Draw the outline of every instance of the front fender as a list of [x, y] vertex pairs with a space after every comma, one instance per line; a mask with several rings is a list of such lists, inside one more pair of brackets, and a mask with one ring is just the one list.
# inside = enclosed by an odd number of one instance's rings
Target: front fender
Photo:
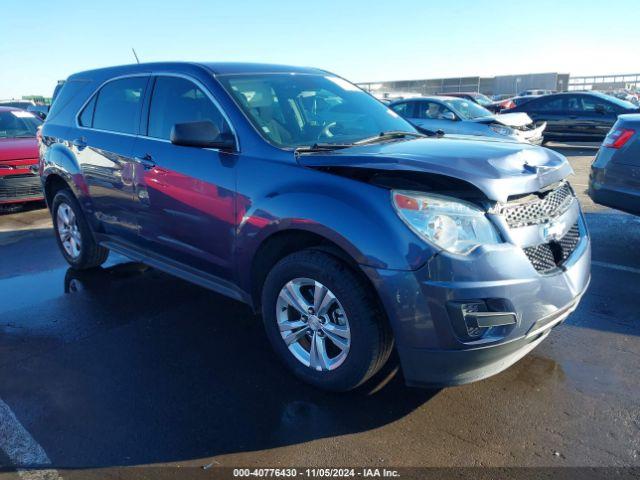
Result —
[[240, 283], [247, 286], [254, 256], [263, 242], [276, 233], [293, 230], [311, 232], [337, 245], [359, 264], [379, 269], [414, 270], [421, 267], [435, 252], [406, 227], [392, 208], [389, 190], [365, 183], [313, 170], [296, 168], [300, 174], [296, 182], [283, 187], [267, 190], [251, 198], [239, 195], [238, 222], [236, 245]]

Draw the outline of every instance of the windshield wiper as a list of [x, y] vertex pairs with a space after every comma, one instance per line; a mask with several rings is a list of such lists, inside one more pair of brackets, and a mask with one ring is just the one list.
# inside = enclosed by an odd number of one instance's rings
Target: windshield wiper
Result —
[[356, 142], [352, 145], [362, 145], [380, 142], [396, 138], [414, 137], [425, 138], [429, 136], [418, 132], [399, 131], [386, 131], [379, 134], [375, 136], [363, 139]]
[[314, 143], [316, 144], [296, 147], [294, 151], [296, 154], [303, 153], [317, 152], [326, 151], [330, 151], [334, 150], [347, 148], [353, 146], [353, 144], [344, 144], [322, 143]]

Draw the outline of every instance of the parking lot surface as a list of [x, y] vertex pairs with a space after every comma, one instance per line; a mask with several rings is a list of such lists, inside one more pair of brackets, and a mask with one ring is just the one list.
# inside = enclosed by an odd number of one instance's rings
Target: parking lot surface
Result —
[[640, 286], [640, 219], [593, 205], [585, 194], [589, 166], [595, 151], [591, 146], [554, 146], [571, 160], [577, 175], [572, 180], [585, 209], [593, 243], [592, 284], [577, 311], [530, 354], [503, 373], [475, 384], [440, 390], [408, 389], [392, 371], [369, 389], [341, 395], [322, 393], [297, 381], [284, 370], [269, 347], [260, 322], [246, 306], [115, 255], [98, 271], [78, 273], [68, 269], [57, 249], [45, 210], [0, 216], [0, 465], [6, 469], [0, 478], [18, 478], [14, 468], [42, 467], [51, 478], [90, 478], [104, 468], [154, 465], [207, 468], [232, 466], [640, 466], [640, 320], [637, 309]]

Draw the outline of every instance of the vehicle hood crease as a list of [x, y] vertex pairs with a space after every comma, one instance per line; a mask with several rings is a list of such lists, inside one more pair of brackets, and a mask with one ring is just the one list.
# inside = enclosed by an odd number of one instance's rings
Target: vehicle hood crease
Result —
[[514, 142], [489, 142], [473, 140], [449, 139], [445, 138], [430, 138], [354, 147], [335, 151], [299, 155], [298, 162], [304, 166], [314, 168], [343, 167], [391, 171], [408, 171], [423, 172], [449, 176], [472, 184], [485, 194], [488, 199], [500, 202], [506, 202], [509, 196], [531, 193], [564, 179], [574, 172], [567, 160], [561, 155], [548, 149]]

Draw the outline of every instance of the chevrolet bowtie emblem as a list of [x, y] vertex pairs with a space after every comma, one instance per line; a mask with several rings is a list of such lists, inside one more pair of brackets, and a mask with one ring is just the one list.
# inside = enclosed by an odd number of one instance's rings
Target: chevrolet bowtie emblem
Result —
[[566, 224], [560, 221], [558, 222], [551, 222], [547, 224], [543, 227], [542, 235], [546, 242], [558, 240], [564, 236], [566, 229]]

